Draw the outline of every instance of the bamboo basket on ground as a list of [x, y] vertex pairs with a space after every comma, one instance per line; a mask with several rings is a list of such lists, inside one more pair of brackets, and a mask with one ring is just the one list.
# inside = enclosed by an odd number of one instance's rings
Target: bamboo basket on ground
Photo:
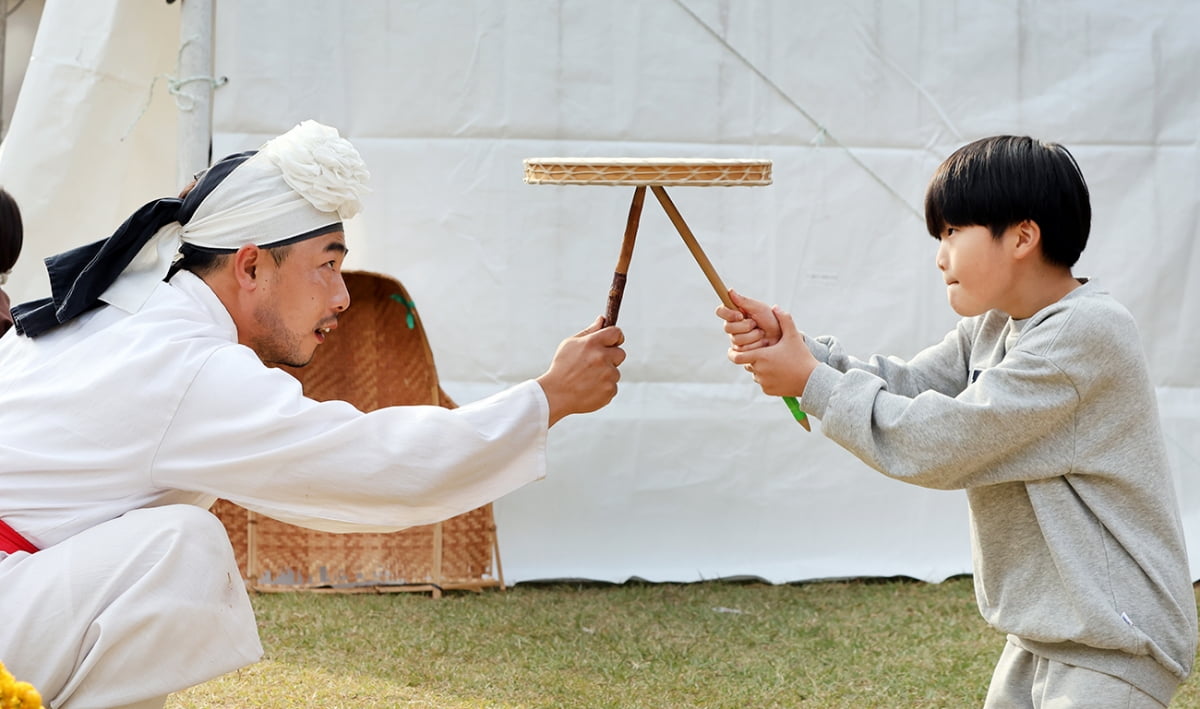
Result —
[[[332, 593], [366, 593], [428, 591], [437, 599], [444, 590], [504, 587], [493, 513], [489, 504], [440, 523], [406, 529], [399, 532], [335, 534], [302, 528], [259, 515], [223, 499], [211, 508], [225, 526], [248, 587], [257, 591], [314, 591]], [[343, 274], [353, 304], [339, 319], [338, 334], [321, 347], [311, 364], [302, 368], [280, 367], [301, 381], [306, 395], [317, 400], [344, 399], [364, 412], [392, 405], [434, 404], [452, 408], [456, 405], [440, 387], [430, 347], [411, 297], [397, 280], [377, 274], [349, 271]]]

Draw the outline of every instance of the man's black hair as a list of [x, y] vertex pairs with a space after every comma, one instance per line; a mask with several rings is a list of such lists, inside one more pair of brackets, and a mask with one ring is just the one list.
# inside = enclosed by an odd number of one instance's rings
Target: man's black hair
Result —
[[1010, 227], [1028, 219], [1038, 224], [1041, 232], [1042, 252], [1049, 262], [1069, 268], [1075, 264], [1086, 245], [1090, 229], [1091, 213], [1089, 191], [1076, 161], [1069, 151], [1060, 144], [1039, 141], [1029, 137], [995, 136], [973, 142], [958, 149], [942, 163], [932, 177], [926, 193], [925, 212], [928, 232], [939, 240], [947, 226], [985, 225], [997, 239]]
[[[184, 244], [180, 250], [182, 257], [174, 263], [165, 279], [169, 281], [172, 276], [180, 270], [186, 270], [201, 277], [219, 268], [227, 258], [233, 255], [233, 251], [225, 250], [203, 249]], [[281, 265], [290, 253], [291, 244], [263, 248], [272, 256], [276, 265]]]

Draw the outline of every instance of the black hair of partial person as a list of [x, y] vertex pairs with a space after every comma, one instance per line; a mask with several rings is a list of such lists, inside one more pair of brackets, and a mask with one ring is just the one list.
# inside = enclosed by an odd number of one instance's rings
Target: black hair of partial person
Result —
[[11, 270], [17, 261], [23, 245], [23, 224], [19, 208], [14, 198], [4, 189], [0, 187], [0, 274]]
[[928, 232], [939, 241], [947, 226], [986, 226], [997, 239], [1009, 228], [1026, 220], [1034, 221], [1040, 229], [1043, 256], [1051, 263], [1069, 268], [1075, 265], [1086, 245], [1090, 229], [1091, 213], [1089, 191], [1077, 162], [1064, 146], [1027, 137], [1005, 135], [981, 139], [961, 147], [942, 163], [931, 178], [925, 197], [925, 214]]

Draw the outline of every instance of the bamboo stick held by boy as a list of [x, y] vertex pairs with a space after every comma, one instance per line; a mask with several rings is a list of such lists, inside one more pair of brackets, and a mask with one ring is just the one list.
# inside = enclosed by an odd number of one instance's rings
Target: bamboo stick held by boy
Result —
[[946, 285], [950, 307], [963, 318], [945, 338], [906, 361], [893, 357], [854, 358], [832, 337], [803, 335], [786, 311], [730, 291], [735, 308], [717, 308], [731, 341], [729, 360], [750, 370], [765, 394], [800, 397], [803, 409], [821, 421], [824, 434], [886, 476], [924, 487], [967, 491], [977, 604], [987, 623], [1008, 636], [984, 706], [1162, 707], [1192, 670], [1197, 643], [1197, 621], [1187, 553], [1153, 387], [1135, 321], [1098, 283], [1072, 275], [1091, 228], [1090, 196], [1081, 171], [1066, 147], [1025, 137], [999, 136], [973, 142], [952, 154], [933, 175], [925, 199], [926, 227], [938, 243], [934, 264]]

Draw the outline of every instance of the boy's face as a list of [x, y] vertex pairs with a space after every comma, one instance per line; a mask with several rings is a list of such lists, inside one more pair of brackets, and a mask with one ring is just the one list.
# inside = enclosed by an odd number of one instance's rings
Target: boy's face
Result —
[[964, 317], [979, 315], [993, 309], [1008, 311], [1006, 307], [1012, 292], [1012, 270], [1007, 245], [1013, 236], [1011, 228], [997, 239], [987, 227], [978, 225], [961, 227], [947, 227], [941, 234], [935, 263], [944, 276], [949, 304], [956, 313]]

